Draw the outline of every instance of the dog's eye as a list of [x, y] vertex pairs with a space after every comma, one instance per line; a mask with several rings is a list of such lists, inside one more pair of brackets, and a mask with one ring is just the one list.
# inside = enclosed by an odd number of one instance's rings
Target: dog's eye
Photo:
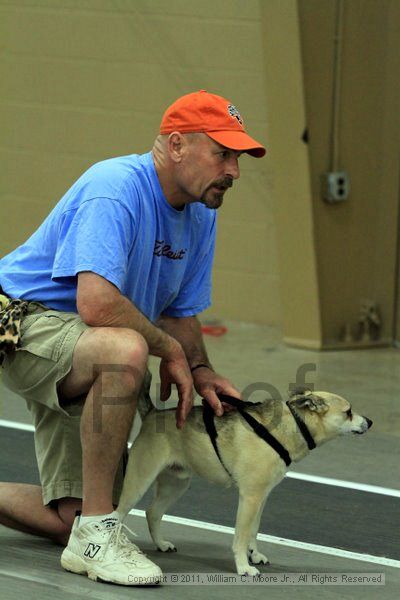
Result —
[[352, 419], [352, 415], [353, 416], [351, 408], [350, 408], [346, 411], [346, 415], [351, 419]]

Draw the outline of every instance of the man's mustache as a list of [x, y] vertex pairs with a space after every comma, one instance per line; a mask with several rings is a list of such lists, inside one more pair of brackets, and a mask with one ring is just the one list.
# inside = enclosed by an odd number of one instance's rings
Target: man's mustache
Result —
[[233, 179], [229, 177], [228, 177], [223, 178], [223, 179], [215, 181], [210, 187], [222, 187], [227, 189], [233, 186]]

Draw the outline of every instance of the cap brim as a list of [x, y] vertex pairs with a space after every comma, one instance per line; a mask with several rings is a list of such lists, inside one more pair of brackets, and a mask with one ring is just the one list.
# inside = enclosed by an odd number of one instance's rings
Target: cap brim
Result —
[[209, 137], [221, 145], [233, 150], [245, 152], [256, 158], [262, 158], [266, 153], [266, 149], [258, 142], [242, 131], [228, 131], [210, 131], [205, 132]]

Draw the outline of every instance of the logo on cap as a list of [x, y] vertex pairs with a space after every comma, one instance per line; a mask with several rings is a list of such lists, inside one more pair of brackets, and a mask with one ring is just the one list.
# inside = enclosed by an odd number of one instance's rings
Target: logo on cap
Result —
[[234, 105], [230, 104], [228, 106], [228, 111], [231, 116], [236, 118], [241, 126], [242, 124], [243, 126], [243, 120], [238, 110]]

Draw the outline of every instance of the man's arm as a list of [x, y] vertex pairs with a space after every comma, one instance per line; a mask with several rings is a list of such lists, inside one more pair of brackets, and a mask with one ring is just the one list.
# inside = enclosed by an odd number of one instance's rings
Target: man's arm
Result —
[[177, 411], [177, 423], [178, 427], [182, 426], [193, 404], [193, 382], [184, 351], [178, 340], [154, 325], [139, 311], [129, 299], [123, 296], [115, 286], [101, 276], [91, 272], [82, 272], [78, 274], [77, 305], [79, 315], [86, 324], [92, 327], [117, 327], [133, 329], [142, 335], [148, 344], [150, 354], [161, 357], [160, 371], [164, 374], [164, 383], [162, 378], [161, 400], [165, 400], [166, 379], [177, 386], [179, 398], [179, 403]]
[[91, 272], [82, 272], [78, 274], [77, 305], [78, 311], [83, 321], [88, 325], [94, 327], [124, 327], [132, 329], [138, 332], [146, 339], [150, 354], [163, 358], [167, 358], [177, 350], [176, 340], [154, 325], [139, 311], [129, 299], [122, 295], [116, 287], [101, 276]]
[[208, 365], [211, 370], [213, 370], [208, 357], [201, 330], [201, 324], [196, 316], [178, 318], [161, 315], [156, 324], [164, 331], [175, 339], [179, 341], [185, 353], [188, 362], [191, 369], [200, 364]]
[[[200, 323], [196, 316], [176, 318], [162, 315], [157, 323], [161, 328], [171, 336], [178, 340], [184, 351], [191, 369], [200, 364], [208, 366], [195, 369], [192, 373], [195, 389], [212, 407], [217, 415], [221, 416], [224, 411], [223, 407], [217, 396], [218, 392], [240, 398], [240, 394], [229, 380], [215, 373], [208, 357], [203, 338]], [[224, 407], [229, 410], [229, 406]]]

